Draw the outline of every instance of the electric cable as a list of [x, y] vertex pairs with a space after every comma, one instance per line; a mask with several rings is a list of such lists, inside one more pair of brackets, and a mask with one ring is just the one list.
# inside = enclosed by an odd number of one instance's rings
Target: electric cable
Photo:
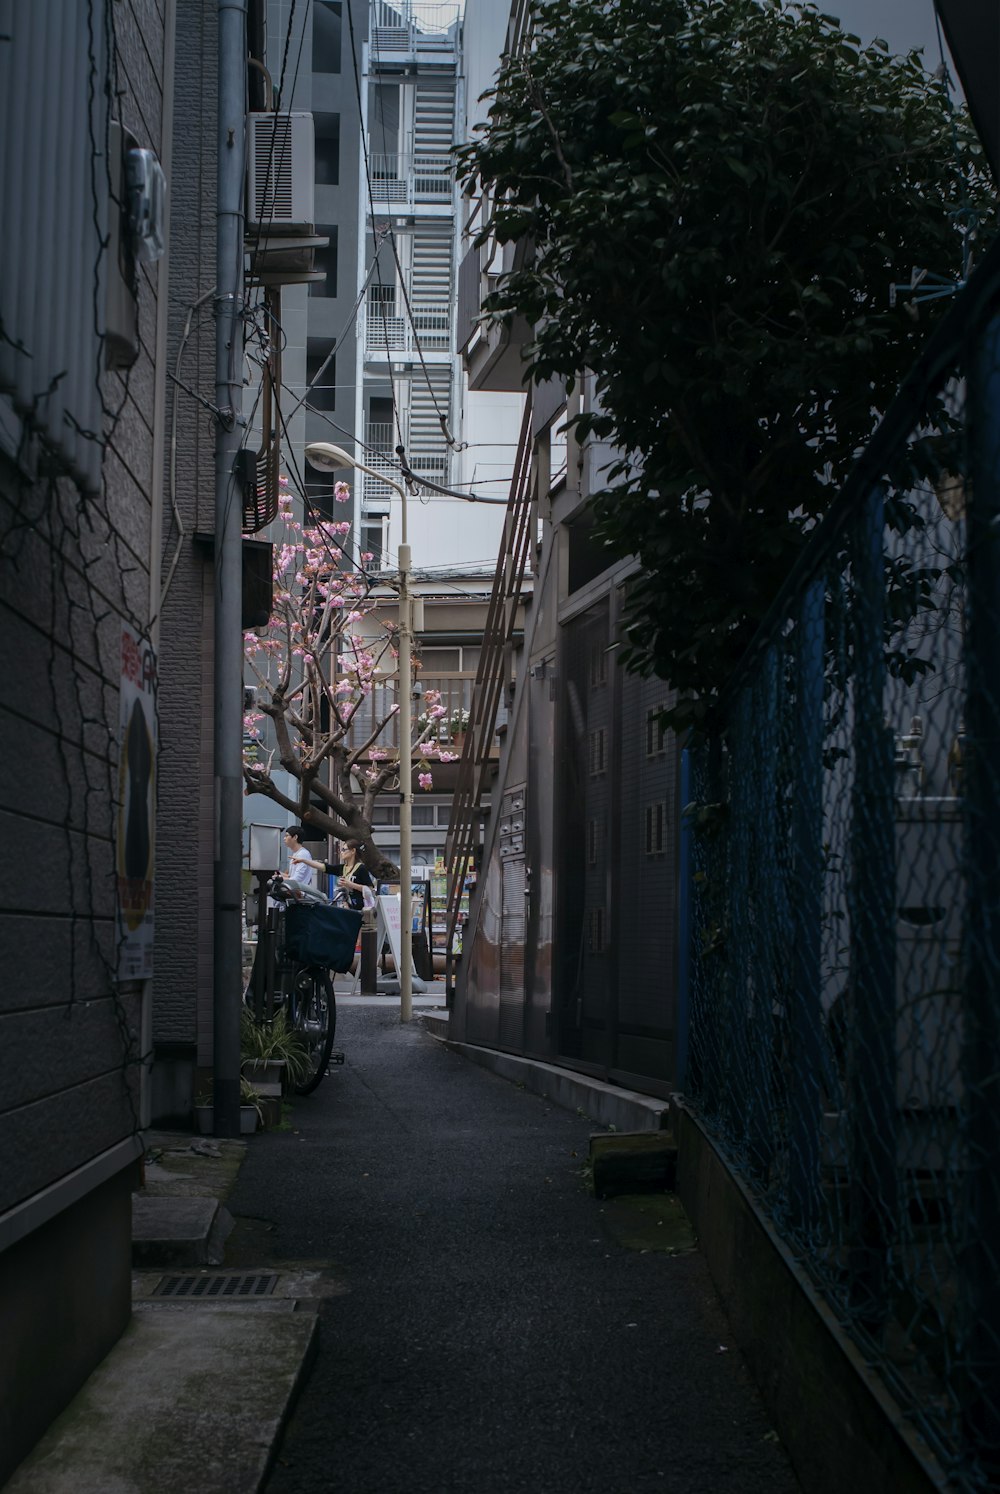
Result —
[[[380, 254], [383, 240], [376, 240], [376, 220], [373, 189], [367, 140], [365, 115], [361, 93], [357, 56], [357, 46], [351, 6], [348, 2], [347, 11], [351, 48], [352, 66], [365, 176], [372, 229], [376, 275], [380, 292], [379, 301], [389, 376], [390, 395], [393, 418], [399, 443], [404, 441], [392, 372], [392, 360], [386, 309], [385, 287], [381, 275]], [[391, 241], [392, 231], [390, 225], [388, 235]]]

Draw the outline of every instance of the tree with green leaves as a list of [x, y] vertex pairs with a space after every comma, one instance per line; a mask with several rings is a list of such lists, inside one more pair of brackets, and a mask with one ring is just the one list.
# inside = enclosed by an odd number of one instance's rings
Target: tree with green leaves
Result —
[[595, 377], [599, 406], [576, 417], [577, 434], [612, 440], [619, 454], [595, 503], [597, 535], [613, 556], [636, 555], [644, 568], [628, 593], [625, 658], [632, 667], [661, 674], [682, 693], [674, 724], [697, 719], [738, 660], [804, 541], [881, 417], [928, 334], [933, 312], [890, 294], [917, 266], [959, 281], [981, 225], [995, 219], [995, 198], [967, 115], [951, 103], [945, 80], [928, 75], [918, 54], [891, 56], [881, 41], [867, 47], [813, 7], [775, 0], [535, 0], [527, 45], [503, 61], [484, 127], [460, 153], [460, 174], [468, 194], [484, 193], [488, 209], [481, 241], [523, 242], [529, 250], [487, 303], [490, 316], [528, 319], [535, 332], [524, 352], [526, 379]]

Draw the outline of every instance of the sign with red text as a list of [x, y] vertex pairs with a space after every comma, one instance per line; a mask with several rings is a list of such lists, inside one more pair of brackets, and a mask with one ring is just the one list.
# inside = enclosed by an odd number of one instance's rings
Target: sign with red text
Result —
[[149, 642], [123, 623], [120, 635], [120, 728], [116, 856], [118, 980], [148, 979], [153, 973], [155, 817], [157, 729], [156, 708], [157, 673], [156, 656]]

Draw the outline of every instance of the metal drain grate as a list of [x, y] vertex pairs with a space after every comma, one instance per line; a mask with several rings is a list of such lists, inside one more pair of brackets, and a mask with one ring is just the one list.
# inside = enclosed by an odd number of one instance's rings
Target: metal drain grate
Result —
[[217, 1273], [211, 1274], [172, 1275], [162, 1277], [152, 1295], [160, 1297], [181, 1298], [256, 1298], [273, 1294], [278, 1278], [278, 1274]]

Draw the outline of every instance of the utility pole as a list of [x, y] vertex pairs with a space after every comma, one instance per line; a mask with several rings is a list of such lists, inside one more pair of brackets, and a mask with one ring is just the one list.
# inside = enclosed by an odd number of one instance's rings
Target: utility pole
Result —
[[214, 788], [215, 792], [213, 1014], [214, 1134], [234, 1137], [240, 1131], [241, 869], [242, 800], [242, 505], [233, 467], [242, 437], [243, 304], [246, 28], [246, 0], [218, 0], [218, 81], [216, 317], [216, 432], [214, 584]]
[[400, 689], [399, 732], [400, 748], [400, 918], [401, 924], [399, 978], [401, 1023], [412, 1020], [412, 698], [412, 618], [409, 579], [411, 553], [407, 538], [405, 489], [401, 503], [401, 541], [398, 553], [399, 575], [399, 667]]

